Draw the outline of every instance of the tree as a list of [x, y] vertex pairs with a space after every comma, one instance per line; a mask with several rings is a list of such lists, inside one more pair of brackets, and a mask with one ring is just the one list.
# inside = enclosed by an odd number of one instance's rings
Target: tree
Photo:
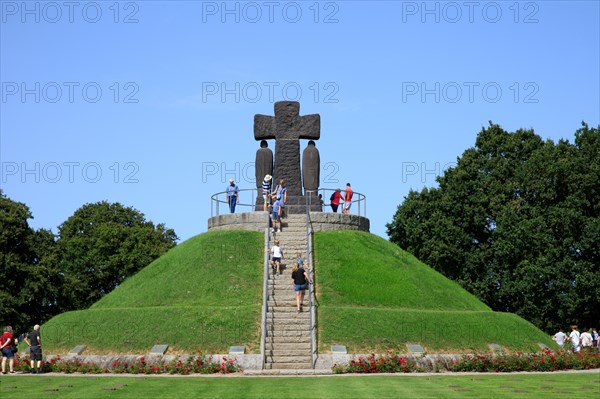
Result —
[[48, 230], [35, 231], [29, 227], [28, 219], [32, 218], [31, 212], [25, 204], [13, 201], [0, 191], [0, 304], [0, 324], [13, 326], [14, 330], [20, 333], [27, 331], [35, 324], [42, 323], [57, 313], [56, 304], [56, 298], [61, 286], [61, 276], [57, 273], [55, 253], [56, 245], [53, 234]]
[[172, 229], [168, 229], [162, 224], [155, 225], [145, 219], [144, 215], [135, 209], [116, 203], [112, 204], [105, 201], [84, 205], [59, 227], [59, 235], [58, 244], [60, 260], [60, 269], [65, 279], [65, 285], [69, 288], [67, 296], [63, 297], [62, 309], [81, 309], [87, 307], [118, 286], [121, 282], [147, 265], [174, 246], [178, 238]]
[[6, 197], [0, 190], [0, 304], [0, 319], [4, 325], [15, 325], [21, 318], [21, 307], [22, 287], [26, 276], [24, 272], [31, 258], [31, 254], [27, 243], [33, 231], [29, 226], [27, 220], [32, 217], [29, 209], [25, 204], [13, 201]]
[[544, 141], [531, 130], [519, 130], [513, 133], [505, 132], [500, 126], [491, 124], [477, 135], [475, 147], [466, 150], [458, 160], [456, 167], [449, 169], [437, 179], [439, 187], [410, 192], [398, 208], [393, 220], [387, 227], [390, 239], [448, 277], [457, 281], [495, 310], [517, 313], [548, 332], [571, 323], [589, 327], [599, 319], [600, 280], [598, 274], [600, 263], [600, 139], [599, 129], [591, 129], [585, 124], [575, 134], [575, 143]]

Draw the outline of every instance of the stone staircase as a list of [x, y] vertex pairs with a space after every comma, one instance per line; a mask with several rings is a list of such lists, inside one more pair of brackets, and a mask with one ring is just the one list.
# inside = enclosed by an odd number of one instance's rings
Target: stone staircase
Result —
[[311, 339], [308, 289], [306, 292], [301, 313], [296, 312], [296, 301], [291, 278], [291, 272], [299, 251], [305, 259], [307, 255], [306, 230], [306, 216], [301, 214], [291, 214], [282, 220], [282, 232], [277, 232], [271, 235], [271, 246], [276, 238], [280, 241], [280, 245], [284, 251], [284, 257], [281, 268], [281, 275], [277, 276], [269, 267], [269, 274], [268, 289], [269, 295], [267, 317], [267, 330], [265, 346], [265, 368], [269, 370], [303, 370], [312, 369]]

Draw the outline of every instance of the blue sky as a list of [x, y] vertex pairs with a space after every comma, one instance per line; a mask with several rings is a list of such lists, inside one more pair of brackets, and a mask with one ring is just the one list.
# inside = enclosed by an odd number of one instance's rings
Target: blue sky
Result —
[[600, 10], [598, 1], [407, 2], [403, 1], [212, 2], [192, 1], [71, 2], [1, 1], [0, 6], [0, 141], [1, 187], [9, 198], [28, 204], [34, 216], [30, 226], [54, 230], [85, 203], [109, 200], [141, 210], [149, 220], [174, 228], [182, 241], [207, 230], [212, 194], [225, 189], [228, 178], [234, 177], [242, 188], [254, 187], [253, 161], [258, 144], [253, 137], [253, 114], [272, 114], [275, 100], [300, 100], [302, 114], [321, 114], [321, 138], [317, 143], [321, 158], [321, 187], [335, 188], [351, 181], [354, 190], [367, 195], [367, 210], [372, 232], [386, 238], [385, 227], [409, 190], [435, 185], [435, 176], [454, 163], [464, 150], [474, 145], [476, 134], [491, 120], [509, 131], [532, 127], [543, 139], [572, 139], [582, 120], [596, 127], [600, 122]]

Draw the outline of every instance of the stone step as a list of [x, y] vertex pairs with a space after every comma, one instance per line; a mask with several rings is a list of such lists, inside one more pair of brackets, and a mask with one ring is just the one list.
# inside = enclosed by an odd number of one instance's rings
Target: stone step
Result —
[[293, 336], [297, 337], [310, 336], [310, 324], [302, 325], [273, 325], [267, 324], [267, 331], [268, 336], [277, 337], [288, 337]]
[[306, 318], [302, 319], [298, 319], [288, 318], [290, 319], [282, 318], [278, 318], [274, 319], [268, 317], [266, 321], [268, 326], [272, 326], [278, 328], [284, 326], [310, 326], [310, 318]]
[[267, 322], [267, 332], [275, 334], [293, 334], [297, 333], [301, 336], [305, 334], [310, 334], [310, 322], [304, 323], [292, 324]]
[[298, 350], [299, 349], [285, 350], [281, 350], [271, 349], [265, 351], [265, 355], [268, 356], [276, 357], [287, 356], [310, 356], [310, 349]]
[[[294, 297], [286, 298], [270, 298], [268, 301], [268, 307], [270, 308], [285, 307], [296, 307], [296, 305], [295, 294]], [[308, 298], [307, 299], [305, 296], [303, 304], [302, 302], [301, 304], [306, 312], [307, 311], [308, 303]]]
[[287, 376], [310, 375], [332, 375], [333, 371], [330, 369], [265, 369], [263, 370], [244, 370], [244, 375], [268, 375]]
[[[305, 318], [303, 317], [309, 318], [309, 311], [306, 305], [303, 312], [297, 313], [295, 307], [289, 307], [277, 307], [269, 308], [269, 312], [267, 312], [267, 315], [274, 315], [282, 317], [291, 316], [289, 317]], [[306, 302], [306, 297], [305, 300]]]
[[304, 355], [294, 356], [266, 356], [266, 362], [271, 364], [292, 363], [306, 363], [310, 364], [312, 360], [312, 355], [304, 353]]
[[285, 320], [304, 321], [308, 321], [310, 318], [310, 312], [303, 312], [299, 313], [293, 312], [281, 311], [279, 312], [267, 312], [267, 320]]
[[[282, 291], [287, 291], [295, 295], [295, 292], [291, 282], [291, 276], [288, 281], [283, 282], [285, 281], [275, 283], [271, 285], [269, 289], [277, 291], [277, 292]], [[305, 291], [305, 298], [308, 292], [308, 287]]]
[[288, 318], [283, 317], [275, 318], [269, 317], [267, 316], [267, 320], [268, 325], [273, 325], [274, 327], [283, 326], [281, 325], [290, 326], [294, 325], [296, 326], [301, 325], [310, 326], [310, 318], [308, 317], [300, 319]]
[[307, 362], [309, 363], [267, 363], [265, 364], [265, 368], [270, 369], [310, 369], [312, 366], [312, 362]]
[[279, 351], [280, 350], [284, 351], [289, 350], [299, 350], [310, 351], [310, 342], [301, 342], [296, 341], [292, 342], [268, 342], [264, 350], [275, 350]]
[[[299, 337], [277, 336], [267, 336], [266, 341], [267, 344], [283, 344], [306, 343], [310, 344], [311, 340], [309, 335]], [[280, 347], [276, 349], [281, 349]]]

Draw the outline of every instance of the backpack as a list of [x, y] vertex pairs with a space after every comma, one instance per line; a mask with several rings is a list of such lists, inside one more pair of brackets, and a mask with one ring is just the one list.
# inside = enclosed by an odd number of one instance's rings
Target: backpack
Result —
[[335, 193], [332, 193], [331, 197], [330, 195], [330, 201], [333, 201], [335, 196]]
[[11, 348], [14, 354], [18, 352], [18, 337], [13, 336], [11, 344]]

